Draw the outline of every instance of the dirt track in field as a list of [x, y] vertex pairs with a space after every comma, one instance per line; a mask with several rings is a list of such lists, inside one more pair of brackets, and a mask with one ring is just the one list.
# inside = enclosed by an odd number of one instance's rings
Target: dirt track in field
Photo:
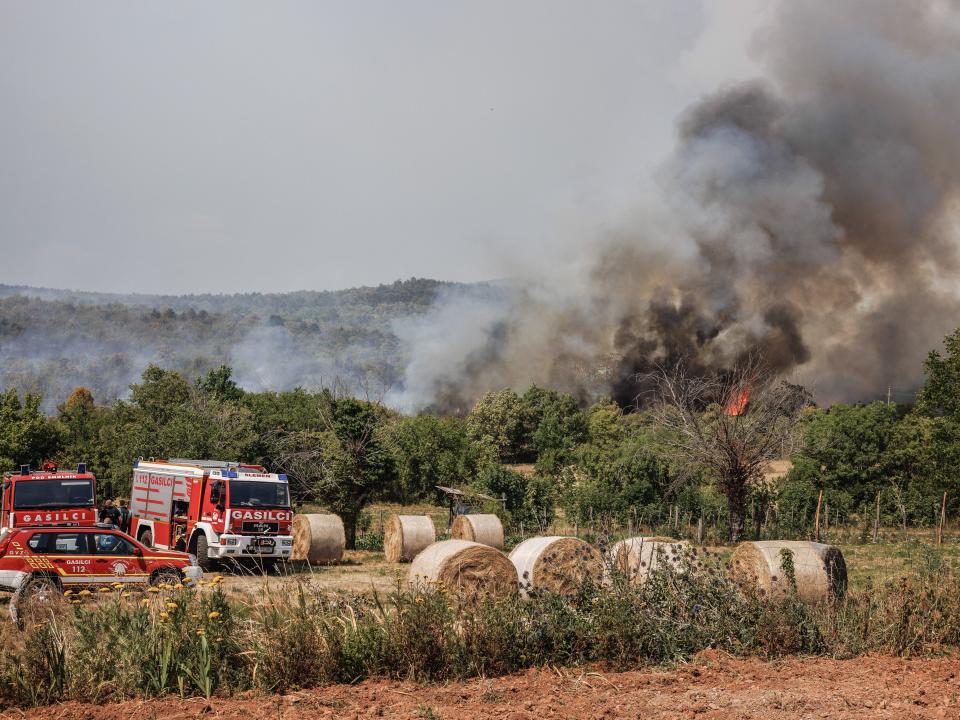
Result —
[[908, 660], [878, 657], [842, 661], [814, 658], [770, 662], [754, 659], [735, 659], [708, 651], [691, 663], [674, 670], [604, 673], [585, 670], [542, 670], [509, 677], [428, 687], [389, 681], [369, 681], [353, 686], [335, 686], [280, 696], [150, 701], [102, 705], [66, 704], [27, 712], [7, 711], [0, 718], [105, 720], [137, 718], [171, 720], [206, 718], [222, 720], [344, 718], [430, 718], [449, 720], [477, 720], [494, 717], [500, 720], [641, 718], [655, 720], [692, 717], [698, 720], [844, 718], [869, 719], [960, 718], [960, 659]]

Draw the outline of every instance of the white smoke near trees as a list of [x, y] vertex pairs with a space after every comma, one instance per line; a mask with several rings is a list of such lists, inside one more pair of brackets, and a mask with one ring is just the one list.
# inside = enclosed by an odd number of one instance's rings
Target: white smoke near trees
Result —
[[659, 364], [685, 357], [690, 367], [705, 371], [727, 367], [747, 353], [761, 352], [777, 370], [815, 380], [821, 402], [876, 398], [890, 384], [919, 383], [923, 355], [957, 324], [957, 204], [960, 185], [960, 82], [960, 5], [943, 1], [854, 0], [841, 3], [785, 0], [754, 43], [767, 77], [720, 91], [692, 106], [678, 121], [678, 143], [657, 176], [669, 220], [634, 216], [600, 238], [585, 238], [578, 281], [571, 283], [542, 275], [522, 278], [496, 298], [463, 294], [442, 299], [428, 316], [395, 327], [411, 358], [398, 396], [406, 406], [461, 410], [485, 390], [536, 382], [555, 386], [587, 399], [606, 393], [629, 405], [641, 391], [635, 378]]

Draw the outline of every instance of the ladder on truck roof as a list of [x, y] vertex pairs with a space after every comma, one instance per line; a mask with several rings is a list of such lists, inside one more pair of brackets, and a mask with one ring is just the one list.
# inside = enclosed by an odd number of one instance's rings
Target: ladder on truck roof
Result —
[[225, 469], [239, 466], [239, 463], [233, 462], [214, 460], [205, 460], [178, 458], [171, 458], [166, 461], [170, 464], [187, 465], [197, 466], [206, 469]]
[[187, 465], [196, 466], [205, 469], [217, 469], [221, 470], [242, 468], [243, 469], [264, 470], [263, 466], [235, 462], [215, 460], [204, 460], [177, 458], [171, 458], [166, 461], [170, 464]]

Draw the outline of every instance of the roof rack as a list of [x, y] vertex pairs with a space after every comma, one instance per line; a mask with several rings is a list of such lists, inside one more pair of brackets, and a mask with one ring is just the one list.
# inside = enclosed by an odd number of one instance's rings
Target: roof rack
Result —
[[203, 460], [179, 458], [170, 458], [166, 461], [171, 464], [175, 464], [192, 465], [208, 469], [224, 469], [238, 466], [237, 462], [222, 461], [216, 460]]

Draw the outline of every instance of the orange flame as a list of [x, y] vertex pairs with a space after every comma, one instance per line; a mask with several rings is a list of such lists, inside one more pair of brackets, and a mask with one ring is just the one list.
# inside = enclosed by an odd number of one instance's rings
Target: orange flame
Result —
[[752, 390], [751, 386], [747, 386], [732, 396], [727, 403], [724, 409], [724, 413], [729, 416], [739, 416], [744, 414], [747, 410]]

